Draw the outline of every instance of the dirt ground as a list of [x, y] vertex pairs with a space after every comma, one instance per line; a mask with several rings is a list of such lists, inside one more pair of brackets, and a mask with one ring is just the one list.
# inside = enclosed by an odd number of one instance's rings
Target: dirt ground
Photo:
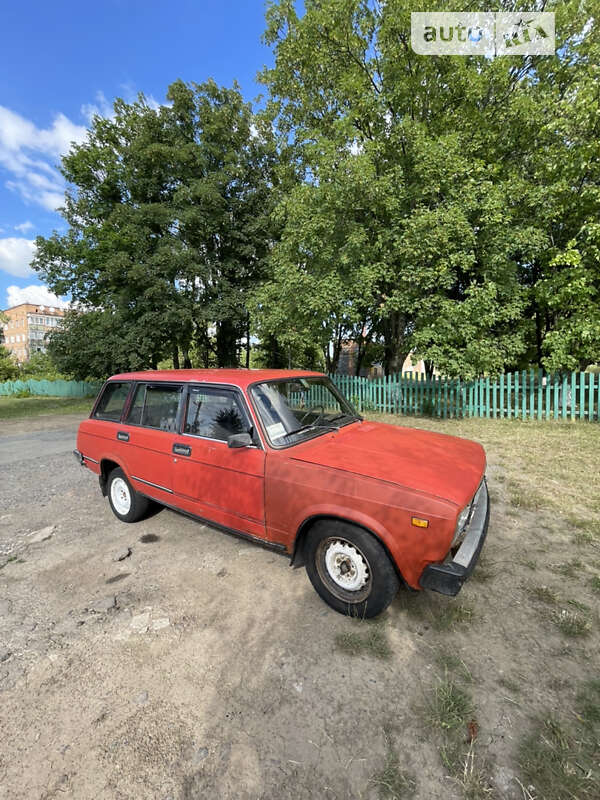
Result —
[[[7, 798], [149, 798], [183, 800], [199, 798], [376, 798], [381, 797], [460, 798], [466, 795], [504, 798], [543, 797], [521, 772], [521, 742], [539, 714], [569, 712], [581, 684], [597, 676], [599, 649], [600, 502], [598, 498], [600, 427], [592, 425], [487, 421], [393, 420], [479, 439], [487, 447], [492, 511], [489, 533], [480, 566], [457, 599], [403, 591], [376, 624], [348, 619], [328, 609], [313, 590], [304, 571], [289, 569], [288, 559], [165, 510], [136, 525], [120, 524], [100, 494], [96, 478], [71, 456], [78, 417], [48, 416], [0, 424], [0, 796]], [[458, 731], [460, 757], [477, 772], [476, 791], [445, 758], [443, 721], [432, 711], [437, 690], [451, 673], [473, 702], [468, 725]], [[374, 630], [379, 647], [355, 643]]]

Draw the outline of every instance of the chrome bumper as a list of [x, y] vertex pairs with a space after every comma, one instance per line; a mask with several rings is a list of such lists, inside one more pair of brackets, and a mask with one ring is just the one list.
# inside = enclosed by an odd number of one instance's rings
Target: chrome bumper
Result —
[[473, 501], [473, 508], [467, 532], [459, 548], [452, 559], [443, 562], [430, 564], [424, 570], [420, 579], [420, 584], [422, 588], [433, 590], [449, 596], [455, 596], [460, 590], [464, 582], [468, 578], [475, 566], [487, 534], [489, 519], [489, 498], [486, 481], [484, 479]]

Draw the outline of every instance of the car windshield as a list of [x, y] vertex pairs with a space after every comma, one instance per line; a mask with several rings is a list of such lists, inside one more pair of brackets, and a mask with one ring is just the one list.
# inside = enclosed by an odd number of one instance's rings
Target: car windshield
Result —
[[340, 393], [327, 377], [301, 377], [292, 379], [270, 381], [255, 385], [251, 391], [259, 414], [270, 442], [276, 447], [285, 447], [338, 428], [361, 418], [350, 404]]

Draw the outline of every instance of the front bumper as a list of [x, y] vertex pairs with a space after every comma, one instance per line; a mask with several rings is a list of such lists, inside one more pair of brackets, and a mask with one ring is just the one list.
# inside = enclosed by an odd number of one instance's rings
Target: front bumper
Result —
[[474, 499], [471, 517], [467, 532], [460, 546], [452, 558], [443, 562], [430, 564], [424, 570], [420, 579], [420, 587], [454, 597], [460, 590], [464, 582], [470, 575], [477, 561], [487, 534], [489, 519], [489, 497], [486, 482], [484, 478]]
[[76, 449], [74, 451], [73, 449], [73, 454], [76, 459], [80, 465], [84, 466], [84, 457], [80, 451]]

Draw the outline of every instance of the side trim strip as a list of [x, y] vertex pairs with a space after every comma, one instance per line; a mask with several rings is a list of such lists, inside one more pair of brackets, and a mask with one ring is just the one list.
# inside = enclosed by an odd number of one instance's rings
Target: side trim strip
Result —
[[173, 490], [167, 488], [151, 482], [132, 475], [131, 479], [160, 490], [173, 495]]
[[82, 457], [84, 460], [93, 462], [93, 463], [97, 464], [100, 462], [88, 456], [82, 455]]
[[[160, 501], [155, 501], [167, 508], [182, 515], [223, 532], [256, 544], [266, 549], [285, 555], [289, 555], [286, 545], [259, 538], [247, 533], [229, 527], [187, 511], [173, 505]], [[149, 499], [154, 500], [154, 498], [149, 497]]]

